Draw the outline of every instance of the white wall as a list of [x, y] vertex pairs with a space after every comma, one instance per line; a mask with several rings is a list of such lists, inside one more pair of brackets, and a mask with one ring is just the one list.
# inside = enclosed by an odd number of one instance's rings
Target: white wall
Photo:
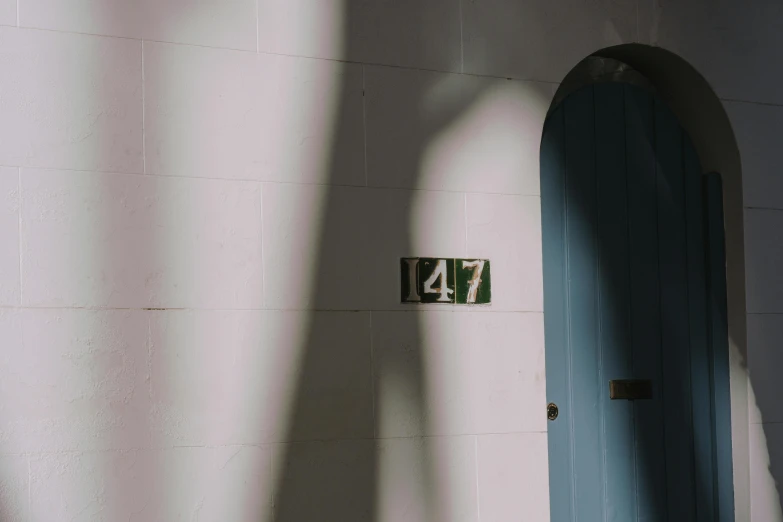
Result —
[[[783, 282], [777, 269], [783, 250], [776, 238], [783, 222], [783, 183], [776, 179], [777, 128], [783, 125], [776, 51], [783, 11], [736, 2], [715, 10], [709, 2], [456, 0], [419, 2], [292, 0], [170, 1], [0, 0], [0, 103], [0, 425], [0, 519], [12, 521], [96, 520], [314, 520], [455, 521], [548, 521], [538, 150], [542, 124], [557, 83], [582, 57], [602, 47], [633, 41], [657, 44], [679, 53], [704, 74], [727, 104], [743, 157], [747, 249], [750, 377], [760, 407], [734, 413], [750, 438], [735, 440], [738, 519], [767, 521], [780, 505], [762, 454], [768, 451], [783, 474], [783, 435], [779, 423], [776, 335], [783, 327]], [[398, 304], [398, 259], [410, 255], [489, 257], [493, 264], [494, 304], [479, 311], [434, 307], [416, 313]]]

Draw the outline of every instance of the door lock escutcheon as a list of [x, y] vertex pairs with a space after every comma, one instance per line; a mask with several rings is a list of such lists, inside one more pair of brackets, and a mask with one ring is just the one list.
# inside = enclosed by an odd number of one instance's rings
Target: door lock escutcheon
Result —
[[554, 421], [558, 416], [559, 414], [559, 410], [556, 404], [550, 402], [547, 406], [547, 417], [550, 421]]

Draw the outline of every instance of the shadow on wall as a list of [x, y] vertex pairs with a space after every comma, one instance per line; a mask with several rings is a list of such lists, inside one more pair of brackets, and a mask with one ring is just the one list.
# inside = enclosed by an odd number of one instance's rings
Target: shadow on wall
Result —
[[[374, 191], [339, 186], [358, 144], [353, 121], [343, 116], [355, 105], [357, 94], [363, 96], [367, 122], [373, 120], [378, 112], [395, 111], [401, 123], [385, 135], [392, 143], [374, 143], [375, 136], [367, 130], [367, 169], [379, 165], [372, 156], [375, 148], [399, 148], [391, 166], [382, 164], [383, 171], [406, 179], [401, 187], [417, 188], [427, 146], [477, 97], [478, 87], [457, 77], [447, 80], [457, 88], [432, 101], [437, 80], [414, 70], [390, 108], [368, 102], [367, 91], [358, 94], [345, 77], [338, 100], [330, 161], [325, 182], [318, 238], [312, 266], [315, 272], [308, 302], [313, 307], [292, 389], [289, 424], [273, 466], [274, 488], [272, 521], [322, 520], [340, 522], [378, 520], [382, 510], [394, 519], [461, 520], [466, 513], [449, 513], [441, 499], [436, 472], [437, 458], [427, 436], [434, 434], [429, 405], [427, 372], [420, 313], [413, 311], [379, 314], [362, 310], [375, 309], [379, 292], [388, 289], [396, 300], [400, 291], [386, 285], [376, 288], [377, 279], [371, 275], [397, 269], [400, 257], [421, 255], [413, 245], [415, 192], [407, 189]], [[368, 352], [365, 342], [354, 343], [358, 350], [344, 349], [334, 328], [346, 314], [360, 314], [361, 334], [376, 336], [397, 332], [404, 345], [381, 357]], [[364, 56], [365, 35], [350, 30], [367, 21], [364, 1], [346, 0], [343, 9], [343, 54], [349, 61]], [[380, 467], [402, 466], [400, 506], [381, 507]], [[416, 43], [429, 39], [417, 22], [431, 14], [426, 2], [407, 4], [405, 37]], [[381, 397], [381, 391], [391, 391], [402, 427], [382, 424], [389, 397]], [[357, 269], [357, 264], [372, 264], [372, 258], [365, 249], [374, 244], [381, 250], [395, 252], [380, 265]], [[378, 218], [388, 224], [389, 238], [374, 238], [368, 214], [387, 213]], [[364, 86], [384, 78], [384, 68], [363, 69]], [[441, 63], [451, 50], [445, 47], [432, 58]], [[373, 184], [383, 186], [396, 180], [385, 181], [367, 173]], [[358, 286], [362, 295], [345, 299], [334, 298], [344, 292], [354, 295]], [[364, 216], [350, 213], [359, 207]]]
[[[428, 246], [421, 243], [422, 231], [441, 228], [427, 221], [452, 217], [421, 208], [416, 189], [425, 185], [427, 175], [438, 175], [437, 143], [485, 95], [507, 81], [376, 66], [363, 67], [366, 128], [366, 175], [370, 187], [387, 187], [381, 190], [339, 186], [358, 143], [348, 114], [357, 94], [344, 74], [342, 91], [338, 99], [330, 162], [327, 170], [316, 251], [312, 263], [314, 274], [308, 302], [313, 307], [292, 389], [287, 433], [273, 458], [273, 520], [277, 522], [401, 520], [453, 521], [475, 519], [477, 513], [460, 511], [466, 503], [448, 490], [448, 455], [432, 445], [432, 435], [444, 434], [434, 422], [440, 415], [429, 393], [439, 385], [428, 380], [430, 367], [426, 347], [433, 337], [423, 332], [428, 311], [400, 307], [397, 281], [400, 257], [433, 255], [463, 257], [463, 251], [449, 250], [448, 242], [433, 240]], [[459, 59], [448, 46], [432, 45], [424, 22], [439, 14], [430, 2], [408, 2], [405, 11], [405, 36], [408, 53], [427, 55], [425, 61], [440, 64]], [[346, 0], [343, 10], [343, 55], [349, 60], [362, 60], [370, 36], [354, 29], [364, 23], [369, 31], [367, 2]], [[372, 339], [401, 344], [383, 352], [366, 353], [362, 343], [359, 352], [340, 346], [333, 329], [347, 313], [363, 315], [358, 324], [371, 331]], [[543, 106], [551, 96], [551, 87], [543, 83], [522, 102]], [[389, 256], [378, 261], [365, 250], [372, 246]], [[361, 296], [343, 299], [334, 298], [359, 286]], [[377, 238], [369, 223], [382, 226], [388, 237]], [[457, 139], [480, 138], [480, 127]], [[372, 367], [369, 383], [355, 375]], [[356, 208], [375, 216], [371, 219], [349, 213]], [[459, 155], [458, 144], [451, 143], [449, 153]], [[368, 270], [357, 269], [357, 264], [371, 264]], [[432, 310], [451, 310], [434, 305]], [[537, 143], [531, 151], [537, 157]], [[395, 285], [387, 284], [391, 274]], [[370, 425], [360, 421], [371, 417]]]

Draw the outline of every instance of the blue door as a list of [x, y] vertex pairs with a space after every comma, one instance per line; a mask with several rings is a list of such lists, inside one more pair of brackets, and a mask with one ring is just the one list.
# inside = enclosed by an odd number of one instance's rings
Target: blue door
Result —
[[552, 406], [548, 430], [552, 522], [644, 521], [697, 522], [729, 521], [733, 508], [728, 429], [728, 385], [725, 330], [722, 246], [709, 215], [720, 216], [720, 191], [707, 190], [696, 152], [673, 114], [652, 92], [626, 83], [601, 83], [580, 88], [553, 108], [546, 122], [541, 151], [541, 183], [544, 269], [547, 396]]

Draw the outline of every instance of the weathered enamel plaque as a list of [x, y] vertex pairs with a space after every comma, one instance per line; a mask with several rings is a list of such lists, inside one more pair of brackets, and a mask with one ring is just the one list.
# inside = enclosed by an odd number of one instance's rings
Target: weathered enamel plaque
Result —
[[485, 259], [420, 258], [402, 258], [400, 263], [401, 271], [401, 302], [406, 303], [425, 303], [476, 304], [490, 304], [491, 298], [490, 261]]

